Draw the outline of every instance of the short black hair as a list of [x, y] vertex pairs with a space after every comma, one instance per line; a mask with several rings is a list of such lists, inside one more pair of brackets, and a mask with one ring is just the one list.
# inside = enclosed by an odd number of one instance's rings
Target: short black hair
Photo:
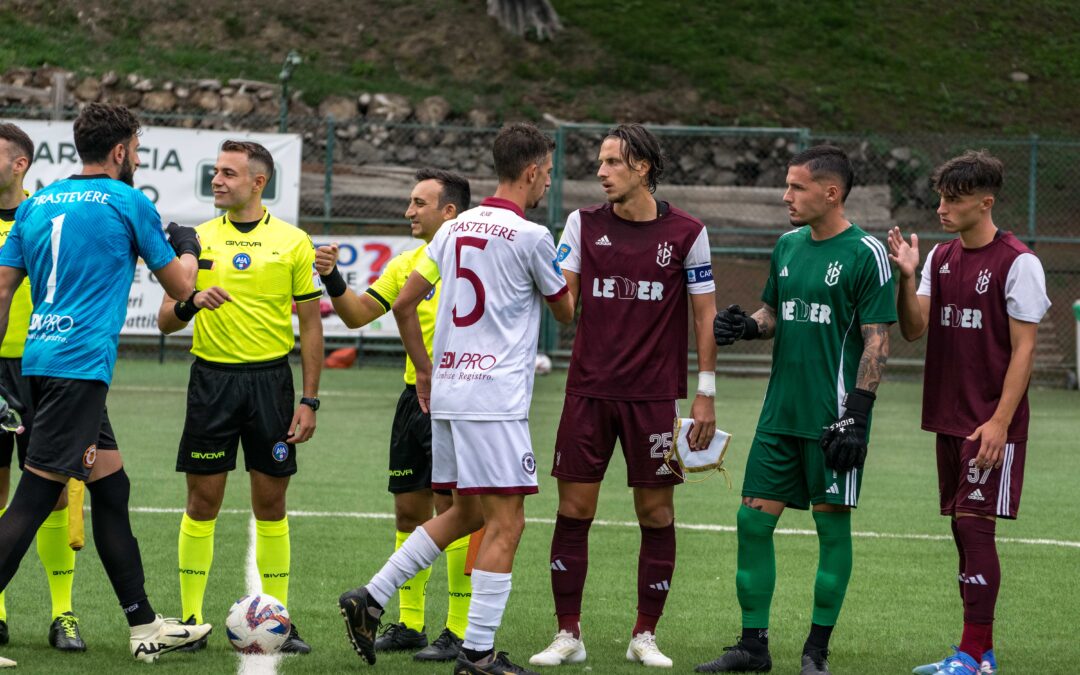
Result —
[[854, 171], [850, 158], [842, 149], [831, 145], [818, 145], [807, 149], [793, 156], [789, 162], [787, 167], [806, 166], [815, 180], [822, 174], [831, 174], [840, 180], [842, 189], [842, 203], [846, 200], [854, 182]]
[[274, 162], [271, 154], [263, 145], [250, 141], [225, 140], [222, 144], [220, 152], [232, 152], [244, 154], [248, 157], [249, 162], [254, 162], [261, 165], [266, 174], [268, 184], [273, 177], [274, 171]]
[[554, 141], [531, 123], [509, 123], [499, 131], [493, 145], [493, 157], [495, 171], [500, 181], [513, 181], [518, 179], [530, 164], [539, 164], [555, 149]]
[[647, 185], [650, 193], [654, 193], [665, 168], [665, 157], [658, 139], [642, 125], [637, 123], [629, 123], [616, 126], [608, 131], [606, 138], [617, 138], [621, 140], [622, 154], [623, 161], [632, 167], [642, 161], [647, 161], [650, 167], [646, 177]]
[[87, 164], [96, 164], [105, 161], [111, 151], [119, 144], [125, 144], [140, 133], [141, 125], [135, 115], [124, 106], [99, 103], [90, 103], [82, 111], [75, 120], [73, 128], [75, 146], [80, 159]]
[[937, 168], [932, 175], [931, 180], [933, 189], [943, 196], [952, 197], [973, 194], [977, 192], [987, 192], [996, 196], [1002, 187], [1004, 170], [1003, 163], [985, 150], [974, 151], [969, 150], [960, 155], [949, 160]]
[[26, 132], [16, 125], [11, 123], [0, 123], [0, 138], [9, 142], [13, 147], [16, 153], [12, 159], [22, 156], [26, 157], [31, 165], [34, 157], [34, 146], [32, 141]]
[[417, 183], [427, 180], [435, 180], [440, 184], [441, 188], [438, 205], [441, 209], [449, 203], [454, 204], [459, 214], [469, 208], [471, 197], [471, 190], [469, 181], [459, 174], [441, 169], [430, 167], [426, 167], [416, 170], [415, 179]]

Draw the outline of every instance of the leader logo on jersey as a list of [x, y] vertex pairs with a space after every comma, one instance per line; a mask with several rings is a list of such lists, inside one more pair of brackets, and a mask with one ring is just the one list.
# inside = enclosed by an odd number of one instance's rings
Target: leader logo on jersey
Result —
[[981, 329], [983, 328], [982, 317], [982, 311], [978, 309], [968, 308], [961, 308], [953, 304], [941, 306], [941, 325], [946, 327]]
[[629, 300], [663, 301], [663, 283], [656, 281], [636, 281], [620, 276], [615, 276], [604, 278], [593, 278], [593, 297]]
[[992, 275], [989, 269], [982, 269], [979, 273], [975, 287], [975, 292], [981, 295], [987, 292], [991, 276]]
[[843, 265], [838, 262], [840, 261], [834, 261], [828, 265], [827, 271], [824, 280], [826, 285], [831, 287], [837, 285]]
[[243, 253], [239, 253], [234, 256], [232, 261], [235, 268], [242, 271], [250, 267], [252, 260], [249, 254]]
[[668, 241], [658, 244], [656, 260], [657, 264], [662, 267], [666, 267], [671, 261], [673, 249], [672, 245]]
[[806, 322], [822, 324], [831, 324], [832, 309], [829, 305], [813, 302], [807, 302], [799, 298], [795, 298], [789, 301], [782, 301], [781, 318], [786, 321]]

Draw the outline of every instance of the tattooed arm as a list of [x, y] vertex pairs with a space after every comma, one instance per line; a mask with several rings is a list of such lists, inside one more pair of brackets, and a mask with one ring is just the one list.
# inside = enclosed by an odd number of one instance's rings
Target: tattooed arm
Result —
[[759, 334], [758, 332], [758, 339], [772, 339], [775, 334], [777, 320], [776, 309], [766, 304], [750, 317], [758, 324]]
[[876, 392], [882, 378], [889, 352], [889, 335], [890, 325], [886, 323], [862, 324], [861, 330], [864, 343], [864, 347], [857, 372], [856, 387], [871, 392]]

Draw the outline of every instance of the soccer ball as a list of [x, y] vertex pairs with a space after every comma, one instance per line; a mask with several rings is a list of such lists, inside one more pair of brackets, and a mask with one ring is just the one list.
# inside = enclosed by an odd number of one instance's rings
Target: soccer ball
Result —
[[549, 356], [540, 352], [536, 357], [535, 362], [535, 372], [540, 375], [544, 375], [549, 374], [552, 370], [552, 362]]
[[232, 606], [226, 619], [226, 634], [231, 644], [237, 651], [247, 654], [269, 654], [277, 652], [288, 637], [291, 629], [291, 621], [287, 610], [277, 599], [265, 594], [256, 594], [243, 596]]

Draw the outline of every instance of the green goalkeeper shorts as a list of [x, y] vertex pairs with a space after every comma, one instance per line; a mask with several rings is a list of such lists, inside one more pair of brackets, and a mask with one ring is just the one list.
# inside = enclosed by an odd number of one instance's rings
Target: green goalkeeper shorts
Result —
[[789, 507], [805, 510], [812, 504], [823, 503], [856, 507], [861, 487], [863, 470], [855, 468], [848, 472], [838, 472], [825, 466], [823, 453], [817, 440], [785, 435], [778, 435], [759, 431], [755, 435], [746, 464], [742, 493], [742, 497], [753, 497], [784, 502]]

